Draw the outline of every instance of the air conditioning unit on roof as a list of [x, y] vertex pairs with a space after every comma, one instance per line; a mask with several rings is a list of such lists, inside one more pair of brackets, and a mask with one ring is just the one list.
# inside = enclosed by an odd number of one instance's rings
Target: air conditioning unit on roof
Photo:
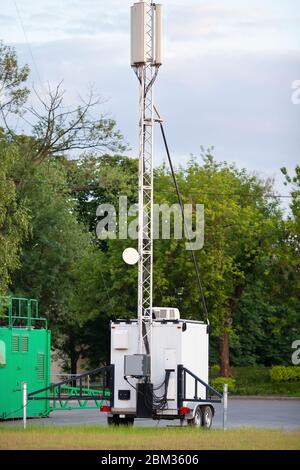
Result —
[[153, 310], [153, 318], [157, 320], [179, 320], [180, 318], [180, 313], [178, 308], [172, 308], [158, 307], [154, 307]]

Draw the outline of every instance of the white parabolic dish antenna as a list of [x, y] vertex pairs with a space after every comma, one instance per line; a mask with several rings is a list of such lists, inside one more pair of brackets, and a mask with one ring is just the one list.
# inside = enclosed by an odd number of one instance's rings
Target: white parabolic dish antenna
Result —
[[133, 265], [137, 263], [139, 259], [139, 255], [137, 250], [133, 248], [126, 248], [123, 252], [122, 256], [125, 263], [129, 265]]

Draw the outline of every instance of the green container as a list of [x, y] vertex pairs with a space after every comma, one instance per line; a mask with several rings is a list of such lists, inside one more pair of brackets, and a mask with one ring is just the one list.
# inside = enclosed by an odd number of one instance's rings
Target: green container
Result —
[[[50, 386], [50, 357], [51, 333], [47, 328], [47, 321], [38, 316], [38, 303], [34, 300], [11, 298], [1, 298], [0, 303], [0, 419], [6, 419], [21, 418], [23, 414], [22, 405], [22, 382], [27, 382], [27, 393]], [[48, 400], [27, 401], [27, 417], [48, 416], [50, 411], [50, 404]], [[48, 395], [41, 393], [40, 397]]]

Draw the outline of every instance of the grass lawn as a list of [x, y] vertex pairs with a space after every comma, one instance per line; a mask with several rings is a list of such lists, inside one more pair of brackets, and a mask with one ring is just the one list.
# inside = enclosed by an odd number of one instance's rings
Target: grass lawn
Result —
[[300, 449], [300, 431], [265, 430], [259, 429], [237, 429], [225, 431], [217, 430], [208, 431], [195, 429], [181, 428], [114, 428], [85, 426], [87, 427], [42, 428], [29, 428], [25, 431], [19, 428], [8, 429], [0, 426], [0, 450], [35, 450], [39, 449], [46, 450], [161, 450], [201, 450], [216, 449], [232, 450], [243, 449], [247, 450]]

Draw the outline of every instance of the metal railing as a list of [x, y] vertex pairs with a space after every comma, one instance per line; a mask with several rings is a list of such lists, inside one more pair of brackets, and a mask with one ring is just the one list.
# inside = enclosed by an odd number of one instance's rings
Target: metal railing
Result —
[[[228, 398], [228, 385], [224, 383], [223, 390], [223, 394], [222, 394], [206, 383], [189, 370], [182, 365], [178, 365], [177, 372], [177, 405], [179, 410], [183, 406], [183, 402], [194, 402], [214, 404], [217, 403], [223, 403], [223, 430], [226, 431], [227, 427], [227, 420]], [[187, 377], [191, 377], [194, 381], [194, 393], [193, 397], [189, 397], [187, 394]], [[199, 383], [201, 387], [205, 387], [206, 394], [206, 398], [204, 399], [199, 396]], [[214, 395], [218, 398], [213, 398]]]
[[0, 326], [7, 326], [10, 328], [14, 327], [15, 328], [25, 328], [41, 327], [47, 329], [47, 319], [45, 318], [39, 317], [38, 301], [35, 299], [29, 299], [21, 297], [14, 297], [9, 296], [5, 297], [0, 297]]
[[[72, 383], [82, 374], [80, 374], [58, 373], [56, 374], [51, 374], [50, 377], [50, 383], [59, 383], [66, 380], [70, 379], [70, 383]], [[95, 382], [91, 383], [90, 376], [91, 375], [87, 375], [83, 380], [83, 387], [90, 389], [90, 388], [99, 385]]]
[[[178, 404], [178, 408], [182, 408], [183, 402], [200, 402], [221, 403], [222, 401], [223, 395], [212, 387], [206, 383], [189, 370], [182, 365], [178, 365], [177, 373], [178, 387], [177, 386], [178, 394], [177, 400]], [[194, 381], [194, 393], [192, 397], [187, 396], [187, 377], [191, 377]], [[199, 396], [199, 383], [201, 387], [205, 387], [206, 395], [205, 399]], [[219, 397], [214, 399], [213, 396]]]
[[[76, 409], [83, 408], [100, 408], [103, 402], [109, 402], [110, 407], [113, 407], [114, 401], [114, 365], [104, 366], [79, 375], [72, 376], [65, 380], [27, 394], [28, 401], [33, 400], [47, 400], [51, 403], [50, 407], [50, 411], [61, 409], [74, 409], [74, 406], [70, 406], [70, 402], [77, 402]], [[87, 377], [95, 377], [99, 376], [98, 388], [92, 389], [84, 386], [84, 382]], [[94, 401], [94, 406], [89, 405], [90, 401]]]

